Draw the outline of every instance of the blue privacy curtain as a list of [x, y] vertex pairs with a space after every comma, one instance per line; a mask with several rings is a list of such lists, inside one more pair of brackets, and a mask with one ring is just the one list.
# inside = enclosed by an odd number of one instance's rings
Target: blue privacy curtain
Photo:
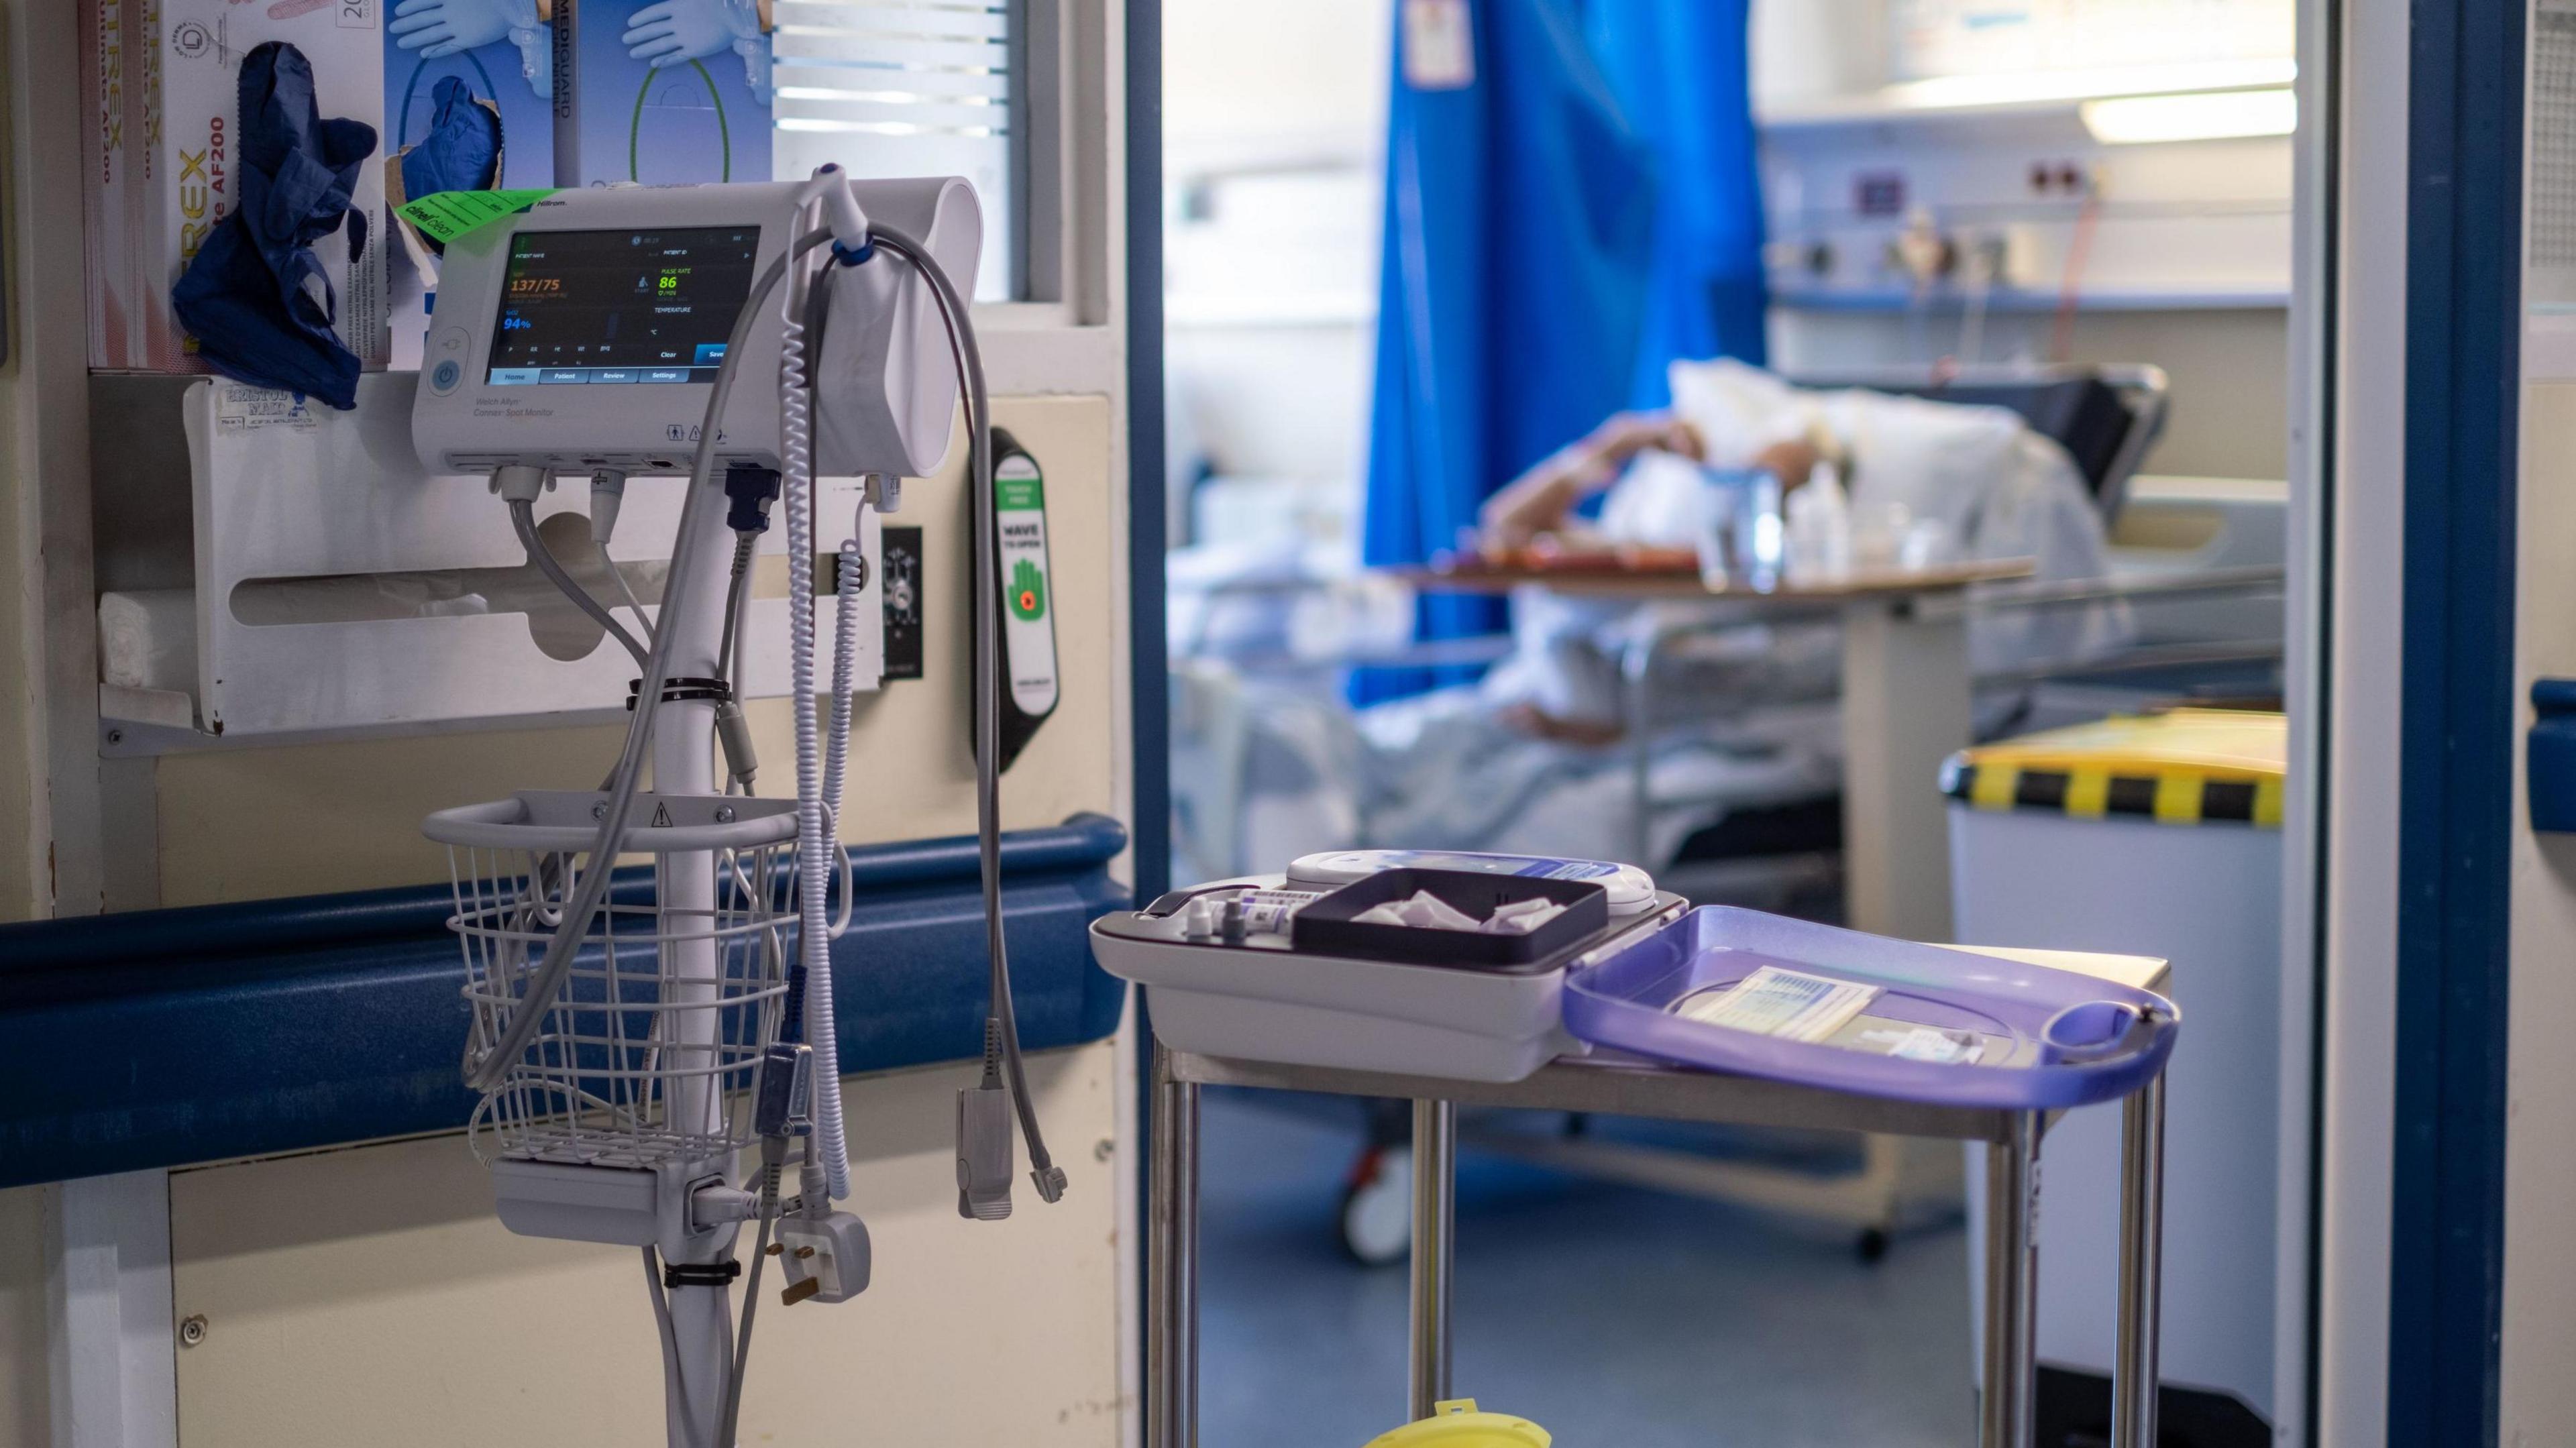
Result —
[[[1760, 229], [1746, 73], [1746, 0], [1398, 0], [1363, 551], [1369, 566], [1420, 563], [1455, 545], [1485, 499], [1509, 479], [1626, 405], [1663, 401], [1662, 365], [1677, 355], [1761, 355]], [[1493, 632], [1507, 621], [1501, 599], [1428, 595], [1420, 602], [1416, 636], [1427, 641]], [[1354, 678], [1352, 697], [1362, 704], [1466, 677], [1453, 671], [1378, 670]], [[1464, 17], [1469, 34], [1464, 55], [1407, 53], [1429, 21]]]
[[1652, 143], [1661, 183], [1652, 265], [1632, 405], [1657, 408], [1669, 404], [1668, 366], [1673, 359], [1727, 356], [1760, 365], [1766, 360], [1764, 232], [1749, 91], [1748, 0], [1589, 0], [1585, 23], [1594, 54], [1633, 126]]

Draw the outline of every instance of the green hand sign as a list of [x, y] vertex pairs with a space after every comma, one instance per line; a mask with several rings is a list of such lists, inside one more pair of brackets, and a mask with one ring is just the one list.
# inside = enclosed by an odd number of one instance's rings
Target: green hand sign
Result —
[[1023, 559], [1015, 565], [1008, 595], [1009, 605], [1014, 615], [1024, 621], [1033, 621], [1041, 617], [1045, 610], [1045, 582], [1041, 572], [1034, 562]]

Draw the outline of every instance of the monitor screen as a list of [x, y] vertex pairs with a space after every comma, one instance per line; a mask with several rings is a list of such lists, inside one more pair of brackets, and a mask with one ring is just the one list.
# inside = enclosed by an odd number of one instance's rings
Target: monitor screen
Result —
[[745, 225], [682, 229], [636, 230], [519, 231], [512, 241], [486, 373], [490, 385], [712, 383], [754, 277], [761, 229]]

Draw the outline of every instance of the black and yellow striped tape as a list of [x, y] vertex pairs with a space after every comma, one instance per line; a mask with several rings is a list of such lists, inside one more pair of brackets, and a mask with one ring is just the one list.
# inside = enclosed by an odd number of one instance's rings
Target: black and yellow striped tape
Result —
[[2022, 767], [2006, 761], [1973, 762], [1954, 757], [1943, 772], [1944, 793], [1982, 811], [2045, 810], [2076, 818], [2140, 818], [2168, 824], [2237, 823], [2276, 829], [2282, 822], [2283, 780], [2277, 775], [2247, 777], [2165, 765], [2148, 772], [2110, 767]]

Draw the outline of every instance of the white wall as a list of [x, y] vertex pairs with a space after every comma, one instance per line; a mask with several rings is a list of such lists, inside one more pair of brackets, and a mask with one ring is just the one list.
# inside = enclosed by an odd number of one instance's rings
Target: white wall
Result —
[[1236, 155], [1253, 148], [1303, 144], [1361, 155], [1377, 145], [1383, 115], [1392, 0], [1310, 0], [1294, 5], [1247, 4], [1240, 0], [1166, 0], [1162, 13], [1164, 62], [1164, 122], [1167, 156]]
[[[66, 0], [14, 0], [0, 7], [0, 64], [6, 64], [5, 208], [9, 357], [0, 370], [0, 920], [96, 912], [101, 906], [94, 697], [96, 680], [86, 488], [53, 486], [56, 478], [87, 475], [87, 429], [46, 422], [87, 415], [86, 330], [80, 231], [58, 223], [80, 194], [79, 91], [75, 67], [75, 7]], [[67, 607], [82, 621], [66, 627]]]
[[[2568, 969], [2569, 947], [2576, 939], [2576, 836], [2535, 834], [2529, 828], [2522, 758], [2517, 750], [2513, 855], [2502, 1356], [2499, 1442], [2512, 1448], [2562, 1441], [2576, 1418], [2576, 1375], [2566, 1371], [2576, 1344], [2576, 1245], [2566, 1232], [2569, 1205], [2576, 1202], [2576, 1057], [2564, 1048], [2576, 1015], [2576, 973]], [[2517, 729], [2533, 722], [2526, 695], [2533, 678], [2576, 678], [2576, 475], [2576, 391], [2563, 375], [2524, 389], [2517, 550]]]
[[1785, 105], [1869, 91], [1887, 83], [1886, 0], [1753, 0], [1751, 11], [1751, 85], [1757, 113]]
[[[177, 1172], [170, 1177], [174, 1314], [207, 1320], [204, 1342], [178, 1350], [179, 1443], [194, 1448], [449, 1448], [456, 1444], [637, 1445], [662, 1442], [659, 1358], [638, 1255], [630, 1249], [514, 1237], [492, 1217], [488, 1177], [452, 1136]], [[770, 1273], [748, 1363], [743, 1444], [1009, 1445], [1013, 1448], [1116, 1448], [1121, 1439], [1118, 1221], [1113, 1173], [1130, 1169], [1109, 1145], [1119, 1042], [1033, 1056], [1029, 1086], [1075, 1185], [1060, 1204], [1041, 1205], [1021, 1181], [1014, 1216], [1001, 1224], [964, 1221], [955, 1213], [953, 1101], [976, 1071], [964, 1063], [851, 1081], [852, 1202], [874, 1239], [871, 1285], [851, 1303], [778, 1306]]]
[[[1240, 0], [1169, 0], [1165, 7], [1166, 267], [1168, 403], [1176, 471], [1198, 459], [1219, 474], [1291, 480], [1320, 494], [1350, 489], [1364, 453], [1377, 276], [1382, 150], [1389, 75], [1393, 0], [1324, 0], [1293, 6], [1243, 4]], [[1174, 540], [1189, 539], [1183, 488], [1172, 494]]]
[[[2576, 976], [2567, 969], [2570, 943], [2576, 941], [2576, 836], [2529, 831], [2526, 758], [2517, 750], [2514, 792], [2518, 802], [2512, 860], [2504, 1247], [2499, 1442], [2512, 1448], [2561, 1439], [2576, 1420], [2576, 1377], [2565, 1370], [2576, 1341], [2576, 1248], [2564, 1229], [2569, 1204], [2576, 1199], [2576, 1063], [2563, 1044], [2576, 1019]], [[2525, 338], [2517, 517], [2516, 728], [2534, 723], [2527, 692], [2535, 678], [2576, 678], [2576, 456], [2576, 337], [2565, 310], [2576, 297], [2576, 228], [2547, 199], [2564, 191], [2576, 148], [2549, 124], [2576, 91], [2564, 77], [2570, 46], [2564, 0], [2541, 0], [2535, 7], [2527, 103], [2524, 303], [2532, 315]]]
[[[2155, 363], [2170, 374], [2171, 412], [2165, 433], [2143, 463], [2149, 472], [2190, 476], [2278, 479], [2286, 476], [2289, 404], [2287, 311], [2268, 309], [2092, 312], [2080, 314], [2073, 331], [2071, 361], [2107, 364]], [[1871, 364], [1922, 363], [1957, 348], [1961, 314], [1950, 308], [1917, 321], [1902, 314], [1775, 313], [1771, 333], [1773, 366], [1796, 375]], [[2043, 312], [1989, 316], [1982, 357], [1990, 362], [2047, 357], [2053, 318]]]
[[[1753, 0], [1756, 105], [1767, 106], [1852, 94], [1917, 77], [2183, 62], [2286, 53], [2296, 0], [2165, 0], [2161, 15], [2152, 0], [2133, 0], [2126, 5], [2000, 4], [1985, 0]], [[2028, 23], [2000, 26], [1994, 21], [2019, 10]]]

